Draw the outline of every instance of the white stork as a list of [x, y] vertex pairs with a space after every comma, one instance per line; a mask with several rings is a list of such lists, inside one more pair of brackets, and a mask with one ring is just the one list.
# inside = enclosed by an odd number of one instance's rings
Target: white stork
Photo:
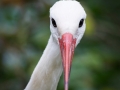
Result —
[[47, 45], [41, 58], [34, 70], [30, 80], [28, 84], [25, 89], [26, 90], [56, 90], [62, 71], [64, 71], [64, 85], [65, 89], [63, 90], [68, 90], [68, 86], [70, 71], [72, 60], [73, 55], [74, 53], [74, 49], [80, 41], [83, 35], [85, 30], [86, 24], [85, 25], [86, 14], [83, 8], [80, 3], [74, 0], [65, 0], [61, 1], [57, 1], [50, 9], [50, 25], [51, 35]]

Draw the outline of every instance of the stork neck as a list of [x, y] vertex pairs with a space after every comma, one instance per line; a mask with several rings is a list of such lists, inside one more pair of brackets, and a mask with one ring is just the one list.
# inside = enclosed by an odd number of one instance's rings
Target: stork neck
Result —
[[47, 46], [40, 60], [35, 68], [35, 70], [34, 70], [30, 80], [25, 90], [56, 90], [58, 82], [62, 73], [62, 67], [61, 58], [59, 46], [54, 40], [52, 36], [53, 35], [51, 35]]

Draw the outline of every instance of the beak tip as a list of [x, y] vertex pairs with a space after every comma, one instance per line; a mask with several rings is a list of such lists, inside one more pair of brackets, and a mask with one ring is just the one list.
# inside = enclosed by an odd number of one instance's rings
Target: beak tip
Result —
[[65, 82], [65, 90], [68, 90], [68, 82]]

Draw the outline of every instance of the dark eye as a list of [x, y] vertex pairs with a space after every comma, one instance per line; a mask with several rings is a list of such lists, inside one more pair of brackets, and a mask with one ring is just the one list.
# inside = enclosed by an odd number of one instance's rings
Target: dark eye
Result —
[[52, 23], [54, 27], [57, 27], [55, 20], [52, 18]]
[[81, 19], [79, 23], [79, 28], [82, 27], [84, 20], [85, 19]]

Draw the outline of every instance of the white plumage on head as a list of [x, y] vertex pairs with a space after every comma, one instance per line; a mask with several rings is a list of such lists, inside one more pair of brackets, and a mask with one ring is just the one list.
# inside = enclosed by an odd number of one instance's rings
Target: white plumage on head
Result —
[[84, 34], [86, 24], [85, 26], [85, 21], [83, 25], [83, 26], [79, 28], [79, 26], [78, 28], [81, 19], [85, 19], [86, 18], [86, 14], [84, 9], [78, 1], [74, 0], [60, 0], [62, 1], [57, 1], [50, 9], [50, 22], [52, 18], [54, 19], [57, 25], [57, 28], [54, 28], [52, 24], [52, 21], [50, 25], [51, 32], [56, 39], [62, 35], [67, 32], [72, 33], [75, 38], [78, 38], [77, 43], [77, 45], [82, 37], [82, 34]]
[[[77, 45], [80, 41], [85, 31], [86, 24], [85, 26], [86, 13], [80, 3], [75, 0], [60, 0], [62, 1], [57, 1], [50, 9], [50, 26], [51, 34], [47, 47], [46, 47], [42, 56], [40, 60], [34, 70], [30, 80], [28, 84], [25, 89], [26, 90], [56, 90], [57, 86], [58, 83], [63, 70], [62, 66], [62, 60], [64, 62], [68, 61], [67, 64], [68, 65], [63, 65], [64, 67], [69, 66], [71, 65], [72, 57], [74, 53], [75, 44], [77, 47]], [[65, 90], [68, 90], [69, 75], [69, 71], [71, 70], [67, 70], [71, 67], [67, 67], [67, 69], [66, 69], [68, 73], [66, 75], [66, 81], [68, 82], [65, 82]], [[66, 57], [68, 58], [65, 60], [63, 60], [63, 58]], [[63, 55], [62, 57], [60, 56]], [[61, 46], [62, 44], [62, 48]], [[64, 53], [61, 53], [62, 52]], [[65, 72], [65, 69], [64, 70]]]

